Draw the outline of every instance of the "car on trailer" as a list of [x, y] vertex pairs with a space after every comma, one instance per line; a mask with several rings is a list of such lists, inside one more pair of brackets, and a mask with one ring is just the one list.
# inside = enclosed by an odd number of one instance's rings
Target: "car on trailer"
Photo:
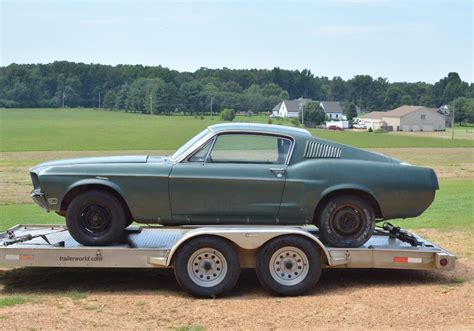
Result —
[[125, 228], [134, 222], [172, 226], [183, 225], [241, 224], [266, 225], [293, 225], [314, 224], [319, 228], [321, 240], [326, 244], [337, 247], [359, 247], [369, 240], [378, 221], [419, 216], [432, 202], [439, 184], [433, 169], [414, 166], [389, 157], [314, 137], [307, 130], [277, 125], [226, 123], [211, 126], [195, 136], [169, 157], [139, 156], [96, 157], [47, 162], [30, 169], [34, 189], [31, 196], [43, 208], [65, 216], [69, 232], [76, 241], [84, 245], [108, 245], [120, 240]]

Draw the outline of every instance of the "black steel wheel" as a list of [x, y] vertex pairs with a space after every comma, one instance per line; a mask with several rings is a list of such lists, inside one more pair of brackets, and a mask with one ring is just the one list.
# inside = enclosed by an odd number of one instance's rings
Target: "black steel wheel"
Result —
[[239, 257], [233, 246], [224, 239], [208, 236], [210, 237], [199, 237], [186, 242], [178, 251], [174, 259], [174, 265], [175, 277], [182, 288], [193, 296], [204, 298], [212, 298], [226, 294], [234, 288], [240, 275], [240, 264]]
[[265, 244], [258, 254], [256, 264], [256, 272], [260, 283], [265, 290], [275, 295], [286, 296], [292, 296], [301, 295], [312, 289], [317, 283], [321, 274], [321, 267], [320, 250], [310, 239], [295, 235], [286, 235], [273, 239]]
[[121, 204], [115, 197], [108, 193], [95, 190], [85, 192], [77, 196], [71, 203], [68, 208], [66, 216], [66, 223], [70, 234], [76, 241], [84, 245], [91, 246], [99, 246], [111, 244], [118, 241], [126, 225], [126, 220], [125, 213]]
[[372, 206], [367, 202], [357, 196], [345, 195], [332, 198], [324, 207], [319, 217], [318, 224], [321, 240], [328, 245], [336, 247], [358, 247], [364, 244], [372, 236], [375, 226], [375, 215]]

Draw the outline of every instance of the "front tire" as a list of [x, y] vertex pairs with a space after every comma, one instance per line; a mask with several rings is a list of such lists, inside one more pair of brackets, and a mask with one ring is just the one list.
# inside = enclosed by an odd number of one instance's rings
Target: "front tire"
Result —
[[372, 236], [375, 226], [375, 214], [371, 205], [366, 201], [356, 196], [347, 195], [333, 197], [324, 207], [320, 215], [318, 222], [318, 226], [320, 233], [320, 238], [324, 243], [334, 247], [345, 247], [345, 248], [362, 246]]
[[198, 237], [183, 244], [183, 245], [176, 254], [174, 266], [175, 276], [180, 286], [186, 291], [195, 297], [206, 298], [214, 298], [226, 294], [234, 288], [240, 275], [240, 265], [239, 256], [232, 245], [224, 239], [213, 237]]
[[126, 216], [122, 205], [115, 197], [105, 192], [95, 190], [85, 192], [79, 195], [72, 201], [67, 210], [66, 219], [67, 228], [72, 237], [81, 244], [87, 246], [102, 246], [111, 244], [117, 242], [121, 237], [126, 226]]
[[278, 237], [265, 244], [258, 255], [256, 265], [256, 272], [260, 283], [265, 290], [275, 295], [286, 296], [294, 296], [303, 294], [312, 289], [317, 283], [321, 274], [321, 267], [320, 250], [309, 239], [298, 236], [287, 235], [287, 236]]

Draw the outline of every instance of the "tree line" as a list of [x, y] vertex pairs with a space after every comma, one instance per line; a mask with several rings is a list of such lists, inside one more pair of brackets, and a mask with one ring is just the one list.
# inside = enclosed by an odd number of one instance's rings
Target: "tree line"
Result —
[[181, 72], [160, 66], [124, 65], [116, 66], [59, 61], [48, 64], [11, 64], [0, 68], [0, 107], [14, 108], [53, 107], [101, 107], [111, 109], [152, 114], [171, 114], [175, 112], [194, 114], [213, 111], [218, 112], [226, 108], [237, 111], [268, 112], [281, 100], [302, 97], [318, 100], [332, 100], [356, 105], [364, 111], [383, 111], [392, 109], [404, 104], [422, 105], [432, 107], [448, 104], [459, 96], [469, 100], [463, 103], [470, 105], [469, 99], [474, 98], [474, 85], [464, 82], [457, 73], [452, 72], [434, 84], [423, 82], [390, 82], [384, 78], [373, 78], [369, 75], [357, 75], [347, 81], [337, 76], [332, 78], [316, 76], [309, 70], [259, 69], [216, 69], [202, 68], [192, 72]]

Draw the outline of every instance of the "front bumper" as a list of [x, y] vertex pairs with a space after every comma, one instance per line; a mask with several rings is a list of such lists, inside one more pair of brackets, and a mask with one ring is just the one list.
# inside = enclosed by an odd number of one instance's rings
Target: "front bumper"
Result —
[[40, 191], [40, 189], [37, 189], [31, 192], [31, 197], [34, 202], [47, 211], [49, 210], [45, 195], [45, 194]]

